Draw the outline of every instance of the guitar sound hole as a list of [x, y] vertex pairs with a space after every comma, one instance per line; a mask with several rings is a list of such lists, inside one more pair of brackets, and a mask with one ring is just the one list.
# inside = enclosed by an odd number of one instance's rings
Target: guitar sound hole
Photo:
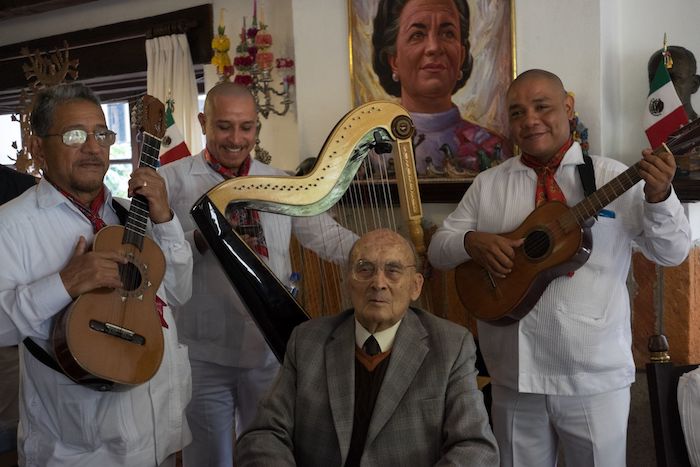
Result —
[[546, 231], [537, 230], [530, 233], [526, 236], [523, 247], [526, 255], [531, 259], [536, 260], [545, 256], [550, 248], [550, 238]]
[[124, 290], [128, 291], [132, 291], [136, 289], [140, 286], [142, 279], [141, 274], [137, 266], [130, 262], [128, 264], [119, 264], [119, 271], [123, 286]]

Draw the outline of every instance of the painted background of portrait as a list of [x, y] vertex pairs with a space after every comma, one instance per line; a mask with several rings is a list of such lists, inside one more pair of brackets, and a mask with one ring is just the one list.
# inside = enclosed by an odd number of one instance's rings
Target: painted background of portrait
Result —
[[[514, 51], [514, 35], [512, 29], [512, 0], [467, 0], [471, 14], [469, 31], [470, 49], [474, 59], [473, 71], [465, 86], [453, 95], [453, 101], [459, 107], [462, 117], [506, 136], [508, 129], [505, 107], [505, 92], [514, 75], [513, 55]], [[352, 93], [354, 106], [376, 99], [399, 100], [384, 91], [372, 67], [372, 46], [371, 41], [373, 22], [379, 0], [348, 0], [350, 24], [350, 53]]]

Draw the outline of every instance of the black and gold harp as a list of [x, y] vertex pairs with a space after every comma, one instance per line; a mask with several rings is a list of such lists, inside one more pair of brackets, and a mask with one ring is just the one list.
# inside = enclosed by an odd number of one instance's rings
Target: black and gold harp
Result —
[[256, 255], [230, 226], [224, 215], [228, 209], [245, 208], [293, 216], [311, 216], [326, 211], [343, 196], [369, 154], [390, 143], [394, 146], [394, 168], [400, 204], [410, 237], [420, 255], [425, 253], [421, 222], [422, 210], [418, 188], [412, 144], [413, 124], [406, 110], [398, 104], [385, 101], [376, 101], [360, 106], [344, 116], [327, 139], [311, 172], [300, 177], [264, 176], [249, 176], [227, 180], [206, 193], [192, 208], [193, 217], [230, 280], [234, 284], [267, 342], [279, 360], [283, 360], [287, 342], [294, 327], [310, 317], [272, 272]]

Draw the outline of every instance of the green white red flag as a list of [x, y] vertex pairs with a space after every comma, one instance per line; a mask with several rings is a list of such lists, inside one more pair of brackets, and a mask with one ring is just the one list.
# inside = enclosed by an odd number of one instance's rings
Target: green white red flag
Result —
[[662, 145], [667, 139], [669, 135], [688, 122], [688, 117], [674, 87], [665, 64], [665, 60], [661, 59], [655, 75], [651, 83], [644, 118], [645, 131], [652, 148], [656, 148]]
[[164, 137], [162, 138], [159, 156], [160, 164], [163, 165], [176, 160], [190, 155], [189, 149], [179, 129], [175, 123], [173, 116], [174, 101], [168, 98], [165, 116], [166, 130]]

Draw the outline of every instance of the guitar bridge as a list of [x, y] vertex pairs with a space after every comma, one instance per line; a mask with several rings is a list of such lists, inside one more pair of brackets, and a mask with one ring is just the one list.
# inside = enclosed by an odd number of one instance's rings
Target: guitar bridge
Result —
[[141, 345], [145, 345], [145, 337], [130, 330], [107, 322], [102, 322], [95, 320], [90, 320], [89, 327], [94, 330], [105, 334], [110, 335], [135, 344]]

